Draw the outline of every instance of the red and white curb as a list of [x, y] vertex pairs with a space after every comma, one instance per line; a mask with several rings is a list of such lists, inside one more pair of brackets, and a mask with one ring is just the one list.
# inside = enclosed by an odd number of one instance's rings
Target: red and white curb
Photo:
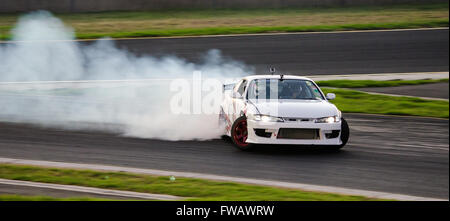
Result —
[[0, 163], [18, 164], [60, 168], [81, 169], [97, 170], [104, 171], [124, 172], [162, 176], [169, 176], [195, 178], [242, 183], [286, 188], [297, 189], [308, 191], [314, 191], [350, 195], [356, 195], [374, 198], [398, 200], [405, 201], [448, 201], [448, 199], [443, 199], [423, 197], [400, 194], [363, 190], [329, 186], [315, 185], [299, 183], [282, 182], [278, 181], [254, 179], [247, 178], [233, 177], [208, 174], [185, 172], [167, 171], [163, 170], [147, 169], [126, 167], [92, 164], [85, 164], [61, 162], [30, 160], [21, 159], [3, 158], [0, 157]]

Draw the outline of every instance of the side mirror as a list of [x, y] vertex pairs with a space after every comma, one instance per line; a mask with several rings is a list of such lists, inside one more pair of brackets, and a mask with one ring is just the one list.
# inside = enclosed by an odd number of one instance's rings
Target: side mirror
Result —
[[333, 93], [328, 93], [326, 96], [327, 100], [334, 100], [336, 97], [337, 96]]
[[234, 91], [233, 90], [232, 97], [232, 98], [241, 99], [242, 99], [242, 97], [238, 92]]

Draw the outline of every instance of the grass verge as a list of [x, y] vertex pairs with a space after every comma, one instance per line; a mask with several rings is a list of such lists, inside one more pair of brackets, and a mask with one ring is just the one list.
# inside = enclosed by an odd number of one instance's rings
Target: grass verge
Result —
[[376, 95], [354, 90], [342, 89], [337, 89], [323, 88], [324, 93], [336, 93], [336, 99], [332, 101], [342, 112], [349, 113], [363, 113], [376, 114], [399, 115], [419, 116], [428, 117], [449, 118], [449, 101], [428, 100], [410, 97], [401, 97], [382, 95]]
[[[109, 36], [114, 38], [137, 37], [195, 36], [202, 35], [235, 34], [269, 33], [274, 32], [336, 31], [343, 30], [394, 29], [436, 27], [448, 27], [449, 16], [448, 3], [421, 4], [377, 6], [329, 7], [262, 9], [215, 9], [193, 10], [171, 10], [136, 12], [111, 12], [91, 13], [59, 14], [55, 15], [62, 19], [65, 23], [74, 28], [78, 38], [82, 39], [97, 38]], [[0, 39], [11, 39], [10, 33], [20, 14], [1, 14], [0, 19]]]
[[122, 172], [103, 172], [87, 170], [62, 169], [8, 164], [0, 164], [0, 178], [18, 180], [74, 185], [139, 192], [150, 193], [175, 195], [176, 196], [188, 197], [187, 200], [216, 200], [225, 201], [229, 200], [238, 201], [261, 201], [265, 200], [272, 201], [347, 201], [354, 200], [358, 201], [375, 200], [379, 200], [360, 196], [353, 196], [327, 193], [303, 191], [299, 190], [278, 188], [273, 187], [214, 181], [200, 179], [184, 178], [178, 178], [174, 181], [170, 181], [169, 177], [126, 173]]
[[194, 28], [159, 30], [148, 30], [124, 32], [102, 33], [77, 33], [76, 36], [79, 39], [92, 39], [105, 37], [118, 38], [156, 37], [194, 36], [211, 35], [249, 34], [268, 33], [277, 33], [308, 32], [346, 31], [357, 30], [372, 30], [395, 29], [422, 28], [447, 27], [449, 23], [448, 19], [439, 21], [406, 22], [364, 24], [327, 25], [303, 26], [285, 26], [263, 27], [225, 27], [203, 28]]
[[320, 86], [342, 88], [356, 88], [379, 87], [391, 87], [407, 85], [415, 85], [435, 83], [449, 82], [449, 78], [445, 79], [435, 79], [413, 80], [390, 80], [386, 81], [368, 80], [335, 80], [317, 81], [316, 83]]

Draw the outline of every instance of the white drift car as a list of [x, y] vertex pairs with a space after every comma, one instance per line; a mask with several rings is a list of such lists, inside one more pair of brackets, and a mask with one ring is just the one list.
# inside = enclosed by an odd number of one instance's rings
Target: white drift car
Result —
[[225, 124], [226, 135], [230, 136], [233, 142], [239, 149], [247, 150], [254, 144], [282, 144], [305, 145], [318, 145], [340, 150], [347, 142], [349, 137], [349, 128], [347, 123], [342, 117], [341, 113], [336, 106], [328, 101], [334, 99], [335, 95], [330, 93], [325, 96], [315, 82], [308, 78], [284, 75], [256, 75], [243, 78], [236, 84], [224, 85], [224, 97], [218, 122]]

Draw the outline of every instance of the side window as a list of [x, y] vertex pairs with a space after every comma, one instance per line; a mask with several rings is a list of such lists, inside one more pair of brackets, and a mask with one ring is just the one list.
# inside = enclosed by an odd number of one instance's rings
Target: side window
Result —
[[247, 81], [245, 80], [243, 80], [239, 87], [237, 91], [240, 95], [244, 95], [243, 92], [244, 94], [247, 85]]

